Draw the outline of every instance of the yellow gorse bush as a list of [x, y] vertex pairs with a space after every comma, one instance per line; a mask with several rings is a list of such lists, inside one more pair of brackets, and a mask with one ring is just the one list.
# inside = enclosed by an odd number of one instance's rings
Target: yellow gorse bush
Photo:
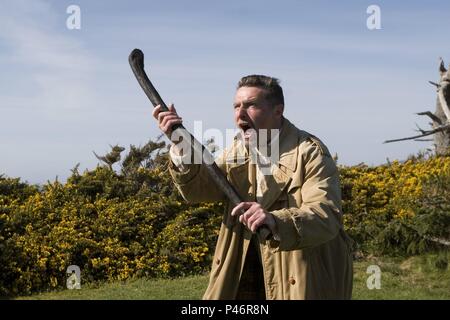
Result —
[[[122, 184], [121, 176], [103, 167], [99, 167], [78, 177], [71, 177], [66, 184], [55, 182], [44, 185], [40, 190], [20, 183], [18, 179], [0, 178], [0, 295], [28, 294], [34, 291], [65, 287], [67, 277], [66, 272], [68, 265], [78, 265], [82, 271], [82, 282], [121, 280], [143, 276], [172, 276], [206, 271], [210, 258], [209, 254], [215, 241], [214, 235], [220, 223], [220, 204], [189, 206], [174, 191], [165, 195], [151, 190], [144, 194], [120, 191], [119, 186], [124, 189], [130, 186]], [[139, 175], [147, 175], [147, 181], [167, 186], [170, 181], [165, 172], [140, 168]], [[27, 197], [22, 195], [27, 190]], [[112, 197], [111, 192], [118, 192]]]
[[373, 167], [369, 167], [364, 165], [351, 167], [340, 167], [341, 181], [343, 196], [344, 224], [351, 235], [360, 243], [364, 243], [376, 238], [376, 234], [390, 222], [394, 220], [403, 220], [413, 218], [416, 214], [416, 205], [410, 206], [414, 201], [425, 197], [424, 188], [436, 178], [450, 175], [450, 157], [432, 157], [426, 160], [411, 159], [403, 163], [395, 161], [389, 164]]

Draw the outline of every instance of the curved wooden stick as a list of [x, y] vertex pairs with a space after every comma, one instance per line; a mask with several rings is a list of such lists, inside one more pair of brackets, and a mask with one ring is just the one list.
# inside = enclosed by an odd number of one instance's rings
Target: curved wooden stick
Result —
[[[144, 53], [139, 49], [134, 49], [129, 56], [129, 62], [132, 70], [137, 80], [145, 93], [154, 106], [161, 105], [161, 111], [168, 111], [168, 108], [149, 79], [144, 69]], [[206, 161], [204, 164], [211, 178], [225, 194], [234, 206], [242, 202], [242, 199], [236, 190], [226, 178], [221, 170], [214, 161]], [[204, 158], [213, 159], [213, 157], [205, 147], [180, 124], [177, 124], [172, 127], [172, 132], [176, 130], [178, 135], [182, 137], [184, 141], [191, 141], [195, 152], [201, 152]], [[268, 239], [272, 234], [270, 230], [267, 226], [264, 225], [259, 228], [257, 232], [260, 238], [264, 240]]]

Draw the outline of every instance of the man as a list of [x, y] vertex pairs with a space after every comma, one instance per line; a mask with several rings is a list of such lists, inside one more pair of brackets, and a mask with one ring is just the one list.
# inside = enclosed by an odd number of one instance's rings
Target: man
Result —
[[[242, 133], [216, 162], [245, 201], [234, 207], [226, 202], [224, 215], [214, 256], [209, 284], [203, 299], [350, 299], [352, 290], [352, 253], [350, 240], [343, 231], [340, 187], [337, 168], [326, 147], [313, 135], [298, 129], [283, 116], [284, 106], [283, 92], [277, 79], [259, 75], [252, 75], [240, 79], [234, 101], [234, 119]], [[201, 164], [192, 164], [175, 144], [170, 151], [171, 157], [170, 172], [176, 185], [185, 200], [192, 202], [223, 201], [226, 197], [209, 178], [205, 169]], [[269, 173], [264, 171], [259, 162], [252, 161], [254, 151], [254, 135], [264, 129], [273, 133], [268, 137], [269, 144], [278, 143], [279, 159], [270, 162]], [[172, 126], [182, 122], [172, 104], [167, 112], [159, 112], [160, 108], [156, 107], [153, 114], [163, 132], [170, 137]], [[259, 238], [255, 231], [264, 224], [270, 229], [273, 236], [267, 240]], [[229, 218], [239, 216], [237, 221]]]

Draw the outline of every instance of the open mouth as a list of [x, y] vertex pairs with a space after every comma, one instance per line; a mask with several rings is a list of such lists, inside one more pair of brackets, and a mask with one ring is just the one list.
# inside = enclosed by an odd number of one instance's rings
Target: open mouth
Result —
[[251, 124], [246, 122], [242, 122], [238, 124], [239, 128], [242, 130], [244, 138], [248, 139], [254, 131], [254, 130]]

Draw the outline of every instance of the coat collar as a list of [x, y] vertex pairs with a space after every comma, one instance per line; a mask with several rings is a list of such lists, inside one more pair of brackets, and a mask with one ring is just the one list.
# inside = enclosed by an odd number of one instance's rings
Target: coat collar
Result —
[[[263, 191], [263, 198], [261, 204], [267, 210], [277, 200], [281, 193], [291, 180], [293, 174], [297, 168], [299, 136], [298, 129], [288, 120], [284, 118], [278, 139], [279, 147], [279, 161], [272, 166], [272, 174], [265, 176], [267, 189]], [[230, 180], [242, 197], [248, 201], [254, 201], [250, 195], [252, 182], [250, 181], [249, 166], [250, 160], [246, 148], [241, 140], [236, 139], [227, 157], [227, 164]]]

